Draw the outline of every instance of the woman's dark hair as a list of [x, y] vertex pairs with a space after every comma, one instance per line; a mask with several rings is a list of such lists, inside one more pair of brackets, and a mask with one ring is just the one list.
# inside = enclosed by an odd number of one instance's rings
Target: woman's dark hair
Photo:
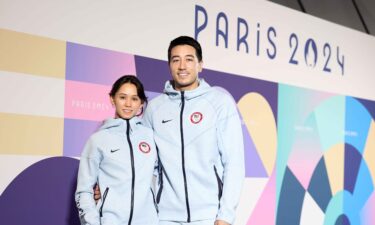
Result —
[[139, 79], [134, 75], [125, 75], [116, 80], [115, 82], [112, 86], [112, 88], [109, 94], [112, 97], [114, 97], [117, 92], [123, 84], [128, 83], [134, 84], [136, 86], [137, 92], [138, 97], [140, 98], [142, 103], [147, 103], [147, 97], [146, 97], [143, 85]]
[[187, 36], [180, 36], [171, 41], [168, 50], [168, 61], [170, 64], [171, 56], [171, 51], [175, 46], [182, 45], [187, 45], [191, 46], [195, 49], [197, 58], [199, 62], [201, 62], [203, 57], [202, 56], [202, 50], [200, 45], [198, 41], [197, 42], [194, 38]]

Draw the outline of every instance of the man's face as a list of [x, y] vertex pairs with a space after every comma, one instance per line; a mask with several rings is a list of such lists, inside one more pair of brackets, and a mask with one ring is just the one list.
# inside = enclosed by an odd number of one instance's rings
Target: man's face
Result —
[[169, 64], [171, 74], [175, 85], [175, 89], [179, 91], [192, 90], [198, 87], [198, 73], [202, 71], [202, 60], [200, 63], [198, 60], [195, 49], [189, 45], [177, 45], [171, 49], [171, 56]]

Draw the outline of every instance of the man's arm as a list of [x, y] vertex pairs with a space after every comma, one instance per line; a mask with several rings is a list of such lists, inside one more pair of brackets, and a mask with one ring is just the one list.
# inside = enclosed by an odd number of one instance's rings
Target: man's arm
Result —
[[145, 125], [146, 126], [152, 129], [153, 129], [152, 120], [152, 108], [151, 110], [152, 106], [149, 104], [148, 104], [142, 118]]
[[219, 112], [219, 118], [217, 128], [218, 147], [221, 154], [221, 160], [224, 168], [223, 175], [223, 192], [220, 201], [220, 207], [217, 216], [217, 220], [214, 225], [229, 224], [233, 224], [235, 217], [235, 211], [239, 201], [243, 183], [245, 176], [244, 151], [242, 128], [240, 118], [235, 101], [230, 96], [226, 96], [223, 99], [224, 103]]

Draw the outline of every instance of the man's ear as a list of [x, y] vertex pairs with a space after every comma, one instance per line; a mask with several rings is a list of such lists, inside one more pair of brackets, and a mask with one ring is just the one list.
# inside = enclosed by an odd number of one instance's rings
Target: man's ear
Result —
[[197, 71], [202, 72], [203, 68], [203, 61], [202, 59], [199, 63], [199, 70]]

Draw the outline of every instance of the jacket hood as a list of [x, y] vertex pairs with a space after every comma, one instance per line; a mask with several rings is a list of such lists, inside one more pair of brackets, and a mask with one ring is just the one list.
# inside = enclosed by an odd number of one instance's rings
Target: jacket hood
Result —
[[[196, 97], [200, 96], [208, 92], [209, 91], [211, 86], [202, 78], [198, 78], [199, 86], [196, 88], [192, 90], [186, 91], [184, 91], [184, 95], [185, 99], [189, 100]], [[165, 83], [164, 93], [170, 98], [174, 100], [178, 100], [181, 99], [181, 91], [178, 91], [174, 89], [173, 85], [173, 81], [170, 80]]]

